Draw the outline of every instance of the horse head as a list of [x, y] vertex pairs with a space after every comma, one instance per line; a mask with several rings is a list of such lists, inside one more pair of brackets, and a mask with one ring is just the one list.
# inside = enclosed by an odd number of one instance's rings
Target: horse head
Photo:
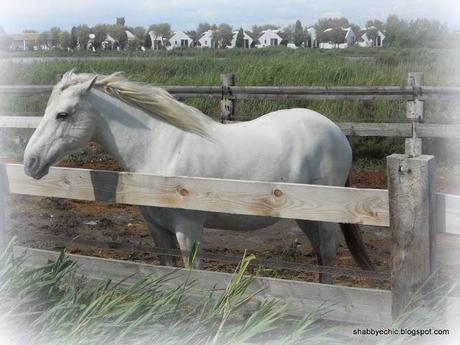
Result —
[[70, 153], [80, 149], [86, 147], [94, 134], [96, 119], [91, 107], [85, 100], [85, 96], [94, 85], [96, 81], [96, 76], [92, 76], [87, 80], [83, 82], [73, 82], [74, 73], [71, 71], [65, 74], [60, 82], [54, 87], [42, 120], [30, 139], [25, 150], [24, 157], [24, 169], [26, 174], [36, 179], [40, 179], [47, 174], [51, 165], [57, 162]]

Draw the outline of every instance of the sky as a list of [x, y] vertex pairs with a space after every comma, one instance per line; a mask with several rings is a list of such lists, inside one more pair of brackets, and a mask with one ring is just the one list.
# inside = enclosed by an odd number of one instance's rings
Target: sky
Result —
[[325, 0], [162, 0], [158, 1], [136, 0], [112, 0], [108, 1], [98, 0], [0, 0], [0, 25], [9, 33], [20, 32], [25, 29], [46, 30], [54, 26], [69, 30], [73, 25], [84, 24], [93, 25], [101, 23], [114, 23], [117, 16], [124, 16], [128, 26], [148, 26], [155, 23], [169, 22], [175, 30], [194, 30], [200, 22], [219, 23], [225, 22], [237, 28], [241, 27], [250, 29], [253, 24], [275, 24], [283, 27], [300, 19], [303, 24], [312, 25], [321, 17], [336, 17], [345, 16], [352, 22], [362, 26], [370, 19], [385, 20], [388, 15], [395, 14], [407, 20], [422, 18], [436, 19], [447, 24], [453, 29], [460, 29], [460, 0]]

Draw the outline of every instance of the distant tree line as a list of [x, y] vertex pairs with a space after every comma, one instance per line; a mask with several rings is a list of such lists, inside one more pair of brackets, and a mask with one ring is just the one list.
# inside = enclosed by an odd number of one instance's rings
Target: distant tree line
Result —
[[[422, 47], [429, 48], [460, 47], [460, 32], [452, 31], [445, 25], [436, 20], [420, 19], [408, 21], [400, 18], [396, 15], [390, 15], [385, 22], [378, 20], [369, 20], [363, 29], [346, 18], [321, 18], [312, 26], [316, 31], [316, 38], [318, 42], [340, 43], [344, 41], [345, 34], [344, 28], [352, 27], [358, 41], [365, 32], [370, 40], [374, 40], [381, 31], [385, 35], [384, 46], [391, 47]], [[153, 47], [158, 48], [166, 48], [173, 33], [170, 23], [159, 23], [150, 25], [147, 30], [141, 26], [133, 27], [125, 25], [125, 18], [119, 17], [114, 24], [99, 24], [92, 27], [85, 25], [74, 26], [69, 32], [54, 26], [47, 31], [40, 33], [39, 42], [40, 46], [52, 49], [82, 50], [87, 49], [107, 49], [103, 44], [108, 34], [115, 42], [109, 46], [109, 49], [126, 50], [149, 49]], [[306, 46], [310, 36], [309, 27], [298, 21], [283, 28], [270, 24], [252, 26], [251, 30], [237, 29], [236, 47], [243, 47], [245, 33], [252, 37], [255, 43], [263, 31], [268, 29], [277, 30], [279, 35], [282, 39], [281, 44], [291, 43], [298, 47]], [[218, 47], [226, 47], [232, 42], [234, 29], [230, 25], [223, 23], [219, 25], [206, 23], [200, 23], [195, 30], [185, 32], [192, 40], [194, 45], [198, 45], [198, 41], [203, 33], [209, 30], [213, 30], [212, 39], [219, 43]], [[6, 35], [0, 35], [0, 47], [5, 48], [8, 44]], [[153, 32], [155, 39], [154, 43], [148, 32]], [[127, 31], [133, 34], [134, 38], [129, 39]], [[4, 29], [0, 25], [0, 34], [4, 34]], [[24, 32], [37, 32], [32, 30], [24, 30]]]

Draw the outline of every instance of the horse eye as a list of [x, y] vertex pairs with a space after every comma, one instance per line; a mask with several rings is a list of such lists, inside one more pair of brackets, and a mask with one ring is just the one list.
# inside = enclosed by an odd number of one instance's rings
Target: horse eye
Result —
[[59, 112], [56, 117], [57, 120], [64, 120], [70, 115], [66, 112]]

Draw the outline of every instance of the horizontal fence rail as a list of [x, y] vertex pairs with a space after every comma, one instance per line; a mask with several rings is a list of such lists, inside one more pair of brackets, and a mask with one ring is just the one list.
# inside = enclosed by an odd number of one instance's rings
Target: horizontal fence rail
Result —
[[[359, 123], [346, 122], [337, 124], [347, 136], [359, 136], [368, 137], [372, 136], [385, 137], [410, 137], [412, 134], [412, 124], [408, 123]], [[422, 138], [426, 137], [437, 138], [460, 138], [460, 125], [442, 124], [417, 124], [417, 135]], [[32, 113], [33, 116], [11, 116], [10, 112], [8, 115], [0, 115], [0, 128], [13, 128], [32, 129], [37, 128], [42, 118], [41, 116], [36, 116], [38, 113]]]
[[[287, 99], [310, 100], [318, 99], [329, 100], [333, 99], [342, 100], [374, 100], [378, 99], [387, 100], [412, 100], [417, 97], [422, 100], [445, 100], [458, 98], [460, 95], [460, 87], [425, 87], [416, 88], [410, 87], [388, 86], [365, 87], [359, 86], [327, 87], [307, 86], [294, 87], [290, 86], [283, 87], [264, 86], [232, 86], [228, 88], [231, 93], [231, 97], [239, 99]], [[215, 97], [220, 98], [224, 95], [222, 86], [158, 86], [163, 88], [178, 98], [209, 97]], [[50, 95], [53, 85], [0, 85], [0, 95], [13, 96], [21, 96]]]
[[[124, 243], [112, 241], [76, 238], [69, 239], [62, 236], [48, 235], [35, 235], [27, 241], [40, 241], [53, 242], [54, 246], [59, 247], [71, 248], [74, 246], [80, 246], [89, 247], [97, 249], [125, 250], [140, 253], [146, 253], [154, 255], [162, 255], [183, 258], [181, 250], [147, 246], [131, 243]], [[377, 280], [387, 280], [391, 277], [389, 272], [375, 271], [370, 271], [352, 268], [348, 268], [292, 262], [261, 258], [257, 257], [251, 261], [250, 266], [263, 267], [309, 273], [321, 273], [355, 277]], [[205, 252], [199, 255], [202, 260], [232, 263], [237, 264], [241, 262], [241, 256], [230, 255], [226, 254], [218, 254]]]
[[[188, 209], [213, 212], [294, 219], [301, 219], [383, 226], [389, 226], [388, 191], [384, 190], [300, 184], [189, 177], [166, 176], [98, 170], [67, 168], [51, 168], [49, 174], [40, 180], [34, 180], [24, 174], [23, 165], [17, 164], [0, 164], [1, 173], [6, 179], [7, 192], [14, 194], [64, 198], [92, 201], [103, 201], [127, 204]], [[451, 234], [460, 234], [460, 196], [441, 193], [436, 193], [438, 212], [437, 232]]]
[[126, 204], [189, 209], [194, 210], [280, 218], [317, 220], [340, 223], [350, 223], [385, 226], [389, 226], [388, 193], [384, 190], [325, 186], [301, 184], [218, 179], [210, 178], [164, 176], [96, 170], [64, 168], [51, 168], [49, 174], [40, 180], [34, 180], [24, 174], [23, 166], [18, 164], [6, 164], [4, 173], [10, 193], [17, 194], [78, 199], [81, 200], [114, 202]]
[[[350, 123], [336, 123], [341, 128], [345, 135], [351, 136], [372, 137], [411, 137], [413, 128], [411, 123]], [[416, 125], [417, 137], [422, 138], [460, 138], [460, 125], [446, 124], [435, 124], [417, 123]]]
[[[71, 251], [75, 248], [79, 250], [83, 247], [97, 249], [106, 249], [114, 251], [126, 251], [140, 253], [147, 253], [153, 255], [167, 255], [182, 258], [182, 255], [176, 250], [154, 247], [152, 246], [114, 241], [103, 241], [91, 239], [86, 239], [78, 237], [74, 238], [69, 238], [64, 236], [48, 235], [38, 235], [34, 234], [33, 238], [27, 238], [28, 245], [33, 247], [36, 241], [42, 242], [51, 243], [54, 248], [66, 248]], [[279, 269], [299, 272], [332, 274], [336, 275], [383, 281], [389, 279], [391, 273], [380, 271], [368, 271], [352, 268], [321, 266], [296, 262], [288, 262], [257, 257], [257, 258], [250, 262], [252, 266], [265, 267], [271, 269]], [[457, 255], [460, 237], [447, 234], [438, 234], [436, 239], [438, 243], [438, 252], [437, 261], [441, 268], [446, 268], [452, 275], [452, 277], [460, 277], [460, 260]], [[205, 252], [201, 257], [204, 261], [212, 261], [232, 263], [238, 264], [241, 261], [241, 257], [224, 254], [218, 254]]]
[[[47, 235], [34, 234], [33, 236], [26, 239], [29, 244], [40, 242], [52, 243], [53, 248], [81, 249], [83, 247], [97, 249], [103, 249], [126, 252], [145, 253], [153, 255], [164, 255], [182, 258], [180, 251], [173, 249], [169, 249], [123, 241], [109, 240], [98, 240], [79, 237], [71, 238], [64, 235]], [[315, 273], [322, 273], [353, 277], [359, 277], [359, 278], [384, 281], [390, 279], [390, 272], [382, 271], [367, 271], [355, 268], [336, 267], [303, 263], [299, 262], [285, 261], [257, 257], [251, 262], [251, 266], [264, 267], [271, 269], [280, 269], [298, 272]], [[452, 236], [452, 233], [439, 233], [436, 237], [438, 251], [437, 262], [443, 269], [446, 268], [454, 275], [460, 277], [460, 259], [457, 254], [460, 243], [460, 236]], [[205, 251], [199, 256], [206, 261], [211, 261], [233, 263], [238, 264], [241, 260], [241, 256], [214, 253]], [[458, 231], [456, 235], [460, 235]]]
[[436, 193], [437, 219], [437, 226], [438, 232], [444, 233], [452, 235], [460, 235], [460, 195], [456, 195], [440, 193]]
[[33, 129], [37, 128], [43, 116], [12, 116], [9, 114], [4, 116], [0, 116], [0, 128], [8, 128], [29, 129]]
[[[347, 287], [305, 282], [284, 280], [271, 278], [257, 277], [248, 289], [248, 295], [259, 292], [255, 297], [260, 301], [269, 298], [276, 298], [289, 305], [288, 314], [292, 316], [301, 317], [320, 306], [333, 311], [322, 315], [322, 319], [345, 322], [360, 323], [388, 326], [391, 322], [391, 292], [386, 290]], [[176, 288], [182, 284], [188, 279], [194, 282], [193, 288], [187, 291], [199, 297], [211, 291], [219, 291], [225, 289], [233, 277], [230, 273], [180, 269], [171, 267], [146, 264], [69, 254], [69, 258], [78, 265], [79, 273], [84, 275], [93, 280], [110, 280], [127, 284], [132, 284], [142, 276], [148, 276], [154, 279], [170, 275], [164, 287]], [[50, 261], [58, 258], [59, 252], [21, 247], [16, 247], [16, 253], [20, 256], [25, 256], [25, 264], [31, 268], [41, 267]]]

